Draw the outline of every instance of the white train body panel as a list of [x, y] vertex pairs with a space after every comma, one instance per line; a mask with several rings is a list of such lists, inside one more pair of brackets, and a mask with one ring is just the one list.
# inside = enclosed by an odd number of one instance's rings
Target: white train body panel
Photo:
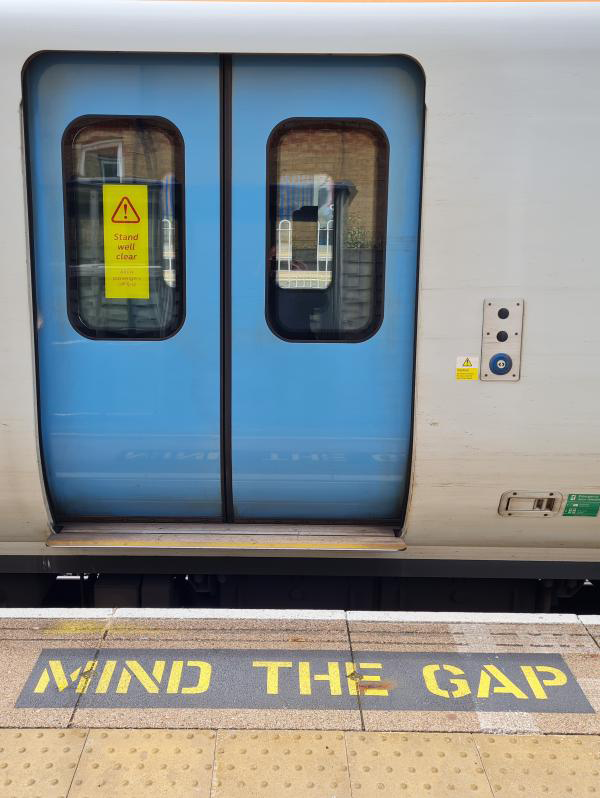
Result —
[[[338, 54], [397, 54], [411, 56], [424, 70], [426, 111], [419, 274], [413, 455], [410, 493], [404, 533], [410, 556], [469, 557], [476, 548], [489, 547], [489, 556], [507, 559], [600, 559], [600, 516], [501, 517], [497, 507], [505, 490], [600, 494], [600, 353], [598, 238], [600, 161], [600, 3], [293, 3], [51, 2], [25, 0], [17, 5], [3, 1], [0, 40], [0, 171], [4, 179], [0, 200], [2, 290], [0, 294], [0, 554], [44, 554], [49, 522], [38, 451], [31, 271], [29, 262], [25, 159], [22, 141], [22, 69], [31, 56], [41, 51]], [[514, 382], [456, 381], [455, 367], [458, 356], [480, 356], [483, 299], [523, 297], [525, 304], [520, 380]]]

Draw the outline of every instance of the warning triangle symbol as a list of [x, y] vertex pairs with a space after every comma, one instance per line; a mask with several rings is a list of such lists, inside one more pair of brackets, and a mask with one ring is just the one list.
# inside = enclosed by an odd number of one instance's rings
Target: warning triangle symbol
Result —
[[470, 359], [467, 357], [464, 362], [463, 365], [463, 367], [472, 367], [472, 363]]
[[112, 223], [136, 224], [140, 222], [140, 217], [130, 200], [127, 196], [123, 196], [119, 202], [111, 218]]

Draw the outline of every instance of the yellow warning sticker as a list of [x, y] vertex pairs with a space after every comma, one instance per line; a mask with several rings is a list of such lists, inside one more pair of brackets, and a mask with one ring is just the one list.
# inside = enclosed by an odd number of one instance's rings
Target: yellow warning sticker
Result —
[[456, 380], [478, 380], [479, 374], [479, 357], [467, 355], [462, 355], [457, 357], [456, 362]]
[[103, 218], [105, 274], [105, 295], [107, 299], [149, 299], [149, 257], [148, 234], [148, 187], [144, 185], [107, 184], [103, 186]]

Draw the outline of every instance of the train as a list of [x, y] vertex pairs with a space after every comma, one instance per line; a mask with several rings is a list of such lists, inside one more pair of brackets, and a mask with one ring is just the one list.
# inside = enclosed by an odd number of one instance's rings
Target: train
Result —
[[151, 592], [176, 574], [209, 593], [234, 574], [299, 583], [310, 575], [354, 585], [358, 578], [470, 579], [542, 584], [550, 601], [600, 579], [600, 486], [598, 196], [600, 181], [600, 5], [596, 2], [172, 2], [26, 0], [2, 4], [0, 91], [2, 290], [0, 294], [0, 569], [5, 601], [56, 574], [105, 574], [104, 585], [138, 575]]

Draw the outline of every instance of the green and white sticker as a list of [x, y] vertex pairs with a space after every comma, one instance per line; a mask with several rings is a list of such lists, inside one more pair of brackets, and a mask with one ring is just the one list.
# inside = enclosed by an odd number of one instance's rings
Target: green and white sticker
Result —
[[568, 494], [563, 516], [578, 516], [597, 517], [600, 509], [600, 494]]

